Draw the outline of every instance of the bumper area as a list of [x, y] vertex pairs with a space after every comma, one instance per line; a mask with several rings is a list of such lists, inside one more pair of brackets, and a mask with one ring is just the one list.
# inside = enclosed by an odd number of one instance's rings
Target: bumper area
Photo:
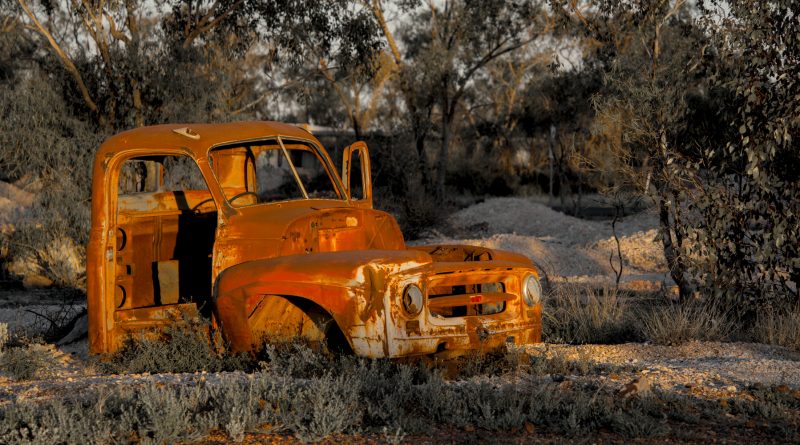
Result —
[[526, 344], [541, 342], [541, 329], [540, 306], [531, 309], [531, 319], [498, 320], [480, 316], [444, 319], [433, 317], [427, 325], [427, 329], [414, 320], [405, 321], [389, 340], [389, 356], [399, 356], [432, 354], [457, 356], [470, 351], [488, 351], [507, 344]]

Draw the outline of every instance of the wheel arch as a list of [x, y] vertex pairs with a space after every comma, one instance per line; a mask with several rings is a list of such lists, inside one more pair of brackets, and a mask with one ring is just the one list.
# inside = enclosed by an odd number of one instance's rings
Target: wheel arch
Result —
[[[324, 286], [313, 283], [297, 283], [256, 281], [218, 294], [214, 300], [214, 313], [224, 336], [233, 350], [238, 352], [252, 350], [255, 340], [248, 320], [255, 314], [262, 300], [269, 296], [285, 299], [302, 311], [318, 325], [328, 323], [333, 324], [327, 329], [336, 328], [331, 333], [335, 336], [332, 340], [339, 349], [352, 350], [353, 346], [349, 333], [350, 319], [347, 315], [358, 313], [355, 304], [344, 288], [333, 286]], [[326, 328], [325, 333], [330, 333]]]

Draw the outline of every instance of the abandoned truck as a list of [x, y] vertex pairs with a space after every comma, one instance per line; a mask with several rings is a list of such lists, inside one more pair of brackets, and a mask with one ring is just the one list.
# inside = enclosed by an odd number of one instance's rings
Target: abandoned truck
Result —
[[370, 358], [431, 354], [456, 355], [464, 351], [541, 341], [541, 288], [537, 270], [526, 256], [488, 248], [453, 245], [407, 246], [395, 218], [373, 207], [369, 155], [366, 143], [358, 142], [344, 149], [341, 177], [318, 139], [302, 127], [272, 122], [244, 122], [223, 124], [163, 125], [134, 129], [109, 138], [98, 150], [93, 167], [92, 224], [88, 249], [88, 305], [90, 349], [94, 354], [117, 350], [128, 336], [156, 330], [191, 317], [206, 317], [234, 351], [249, 351], [262, 345], [265, 338], [284, 339], [300, 337], [320, 345], [339, 348]]

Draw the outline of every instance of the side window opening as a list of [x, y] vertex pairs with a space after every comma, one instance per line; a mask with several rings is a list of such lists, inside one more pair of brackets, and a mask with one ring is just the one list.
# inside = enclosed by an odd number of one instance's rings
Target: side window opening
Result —
[[184, 304], [193, 305], [203, 313], [210, 315], [211, 277], [211, 261], [217, 224], [217, 209], [203, 176], [194, 160], [188, 156], [154, 156], [127, 159], [120, 168], [117, 205], [115, 273], [116, 277], [115, 304], [117, 310], [133, 310], [152, 307]]
[[362, 171], [361, 162], [361, 150], [355, 150], [352, 154], [350, 165], [351, 170], [349, 179], [350, 195], [352, 200], [361, 200], [366, 198], [364, 192]]

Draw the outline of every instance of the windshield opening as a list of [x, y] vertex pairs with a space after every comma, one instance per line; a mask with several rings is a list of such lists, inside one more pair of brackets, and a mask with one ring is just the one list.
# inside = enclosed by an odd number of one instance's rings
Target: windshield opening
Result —
[[241, 207], [283, 201], [305, 199], [343, 199], [324, 159], [315, 146], [307, 142], [288, 139], [277, 138], [267, 140], [227, 146], [214, 149], [210, 152], [210, 162], [226, 198], [232, 206]]

